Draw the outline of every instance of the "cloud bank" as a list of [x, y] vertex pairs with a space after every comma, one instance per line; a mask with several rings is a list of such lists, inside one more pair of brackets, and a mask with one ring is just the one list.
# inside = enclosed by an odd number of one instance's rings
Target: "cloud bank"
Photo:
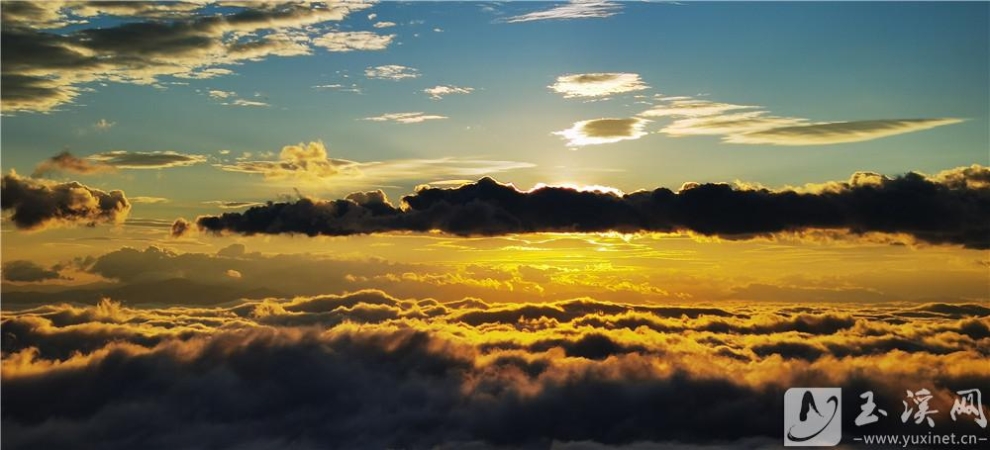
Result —
[[251, 208], [244, 212], [199, 217], [195, 222], [200, 229], [216, 233], [265, 234], [343, 235], [405, 231], [425, 232], [435, 230], [461, 236], [546, 232], [689, 232], [732, 239], [740, 239], [817, 229], [838, 230], [858, 234], [873, 232], [903, 234], [924, 243], [957, 245], [978, 249], [990, 248], [990, 228], [985, 219], [990, 213], [990, 189], [958, 181], [970, 177], [982, 182], [990, 169], [978, 166], [956, 169], [932, 179], [916, 173], [890, 178], [876, 174], [855, 174], [849, 182], [831, 183], [817, 192], [739, 188], [724, 184], [692, 184], [677, 192], [664, 188], [619, 195], [613, 192], [582, 191], [564, 187], [541, 187], [525, 192], [486, 177], [472, 184], [449, 189], [427, 187], [402, 198], [401, 208], [388, 203], [365, 204], [353, 199], [326, 201], [303, 199], [293, 203], [274, 203]]
[[[932, 408], [947, 412], [957, 390], [989, 385], [990, 372], [984, 363], [990, 343], [990, 310], [977, 304], [874, 305], [833, 307], [737, 304], [644, 306], [585, 298], [540, 304], [497, 304], [474, 298], [442, 303], [428, 298], [397, 298], [377, 290], [351, 293], [239, 302], [217, 307], [128, 308], [107, 299], [93, 306], [48, 305], [3, 315], [3, 383], [1, 444], [6, 448], [76, 448], [79, 442], [92, 443], [92, 448], [121, 448], [139, 441], [144, 448], [325, 448], [328, 443], [344, 448], [531, 448], [641, 445], [645, 448], [678, 445], [770, 446], [779, 442], [783, 391], [792, 386], [842, 386], [845, 394], [843, 417], [856, 417], [859, 392], [873, 390], [878, 407], [897, 415], [906, 389], [924, 386], [933, 392]], [[847, 441], [856, 433], [923, 433], [927, 431], [890, 418], [867, 428], [844, 427]], [[939, 429], [959, 433], [984, 433], [967, 415], [952, 423], [945, 412], [937, 417]]]

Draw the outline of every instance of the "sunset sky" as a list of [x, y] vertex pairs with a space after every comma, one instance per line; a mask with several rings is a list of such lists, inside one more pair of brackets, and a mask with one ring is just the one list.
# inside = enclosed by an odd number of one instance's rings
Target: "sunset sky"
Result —
[[[319, 448], [332, 441], [345, 448], [542, 445], [577, 449], [605, 445], [779, 445], [780, 396], [792, 382], [876, 388], [898, 420], [903, 392], [920, 383], [946, 395], [974, 386], [990, 396], [990, 111], [990, 3], [586, 2], [2, 2], [2, 40], [3, 444], [12, 448], [61, 448], [77, 439], [107, 438], [97, 448], [212, 446]], [[697, 403], [732, 397], [739, 403], [710, 416], [734, 426], [715, 433], [674, 422], [664, 402], [686, 389]], [[316, 425], [342, 411], [309, 403], [304, 389], [284, 386], [318, 378], [320, 393], [359, 411], [350, 425]], [[573, 428], [523, 419], [570, 411]], [[62, 410], [43, 396], [70, 395], [78, 388], [106, 394], [79, 394]], [[749, 402], [771, 416], [747, 425], [741, 408]], [[278, 391], [283, 399], [232, 397], [255, 389]], [[274, 373], [274, 361], [311, 368], [308, 373]], [[594, 394], [610, 395], [614, 402], [593, 413]], [[394, 391], [373, 394], [368, 379], [392, 384]], [[145, 387], [107, 392], [111, 380]], [[298, 411], [303, 432], [280, 416]], [[109, 425], [124, 419], [145, 436]], [[364, 401], [340, 397], [346, 385]], [[251, 420], [221, 412], [247, 410]], [[170, 379], [148, 368], [167, 367]]]

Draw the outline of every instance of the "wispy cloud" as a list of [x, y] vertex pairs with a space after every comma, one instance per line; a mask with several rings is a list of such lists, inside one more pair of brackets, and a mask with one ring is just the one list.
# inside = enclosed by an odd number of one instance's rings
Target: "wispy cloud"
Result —
[[216, 200], [214, 201], [205, 201], [201, 203], [218, 207], [222, 209], [238, 209], [247, 207], [258, 206], [262, 204], [255, 202], [233, 201], [222, 201]]
[[564, 4], [558, 5], [546, 10], [537, 11], [504, 19], [505, 23], [515, 23], [548, 20], [561, 20], [595, 18], [604, 18], [612, 16], [619, 13], [622, 9], [622, 5], [616, 2], [599, 0], [572, 0]]
[[439, 85], [433, 87], [424, 89], [423, 92], [429, 95], [431, 99], [438, 100], [442, 99], [444, 96], [454, 94], [469, 94], [474, 91], [474, 88], [468, 87], [461, 87], [449, 85]]
[[759, 106], [732, 104], [680, 96], [663, 98], [650, 109], [640, 113], [639, 117], [664, 118], [673, 120], [661, 129], [660, 133], [675, 137], [707, 135], [721, 136], [723, 142], [738, 144], [756, 144], [790, 146], [825, 145], [866, 141], [959, 123], [964, 119], [951, 118], [885, 119], [849, 121], [814, 122], [807, 118], [776, 116]]
[[116, 123], [105, 119], [101, 119], [92, 126], [99, 131], [106, 131], [116, 125]]
[[[368, 51], [383, 50], [387, 48], [395, 38], [395, 34], [385, 35], [380, 35], [372, 32], [364, 31], [336, 31], [325, 34], [313, 40], [313, 44], [332, 52]], [[376, 24], [375, 28], [382, 28]]]
[[820, 123], [773, 128], [725, 136], [724, 142], [746, 144], [762, 144], [796, 146], [805, 145], [822, 145], [866, 141], [944, 126], [964, 122], [960, 118], [934, 118], [932, 119], [889, 119]]
[[405, 124], [411, 124], [420, 123], [431, 120], [438, 120], [449, 119], [445, 116], [432, 114], [428, 114], [421, 112], [404, 112], [402, 113], [388, 113], [372, 117], [367, 117], [361, 120], [384, 122], [390, 121]]
[[171, 201], [167, 198], [162, 197], [144, 196], [135, 196], [128, 199], [133, 203], [154, 204], [167, 203]]
[[576, 122], [571, 128], [553, 133], [567, 140], [569, 146], [581, 146], [613, 143], [625, 140], [634, 140], [646, 135], [645, 126], [651, 121], [640, 118], [603, 118]]
[[384, 79], [396, 81], [404, 79], [418, 78], [421, 75], [417, 69], [400, 65], [384, 65], [382, 66], [370, 67], [366, 68], [365, 73], [366, 77], [373, 79]]
[[588, 73], [565, 75], [558, 77], [555, 83], [548, 87], [553, 91], [564, 95], [565, 98], [573, 98], [584, 97], [588, 98], [601, 97], [642, 90], [650, 88], [640, 78], [639, 74], [631, 73]]
[[362, 93], [362, 89], [358, 85], [354, 83], [348, 84], [335, 83], [331, 84], [317, 85], [311, 87], [318, 90], [329, 90], [341, 92], [357, 93], [358, 94]]
[[[332, 180], [337, 187], [346, 182], [356, 186], [371, 182], [382, 182], [387, 183], [410, 180], [426, 181], [452, 177], [475, 177], [536, 166], [530, 163], [515, 161], [449, 157], [428, 159], [404, 159], [362, 162], [330, 158], [323, 143], [318, 141], [306, 144], [290, 145], [283, 148], [277, 160], [244, 160], [229, 164], [217, 164], [221, 170], [244, 173], [259, 174], [270, 180], [306, 180], [311, 181]], [[242, 207], [248, 205], [236, 202], [229, 207]], [[224, 203], [208, 202], [223, 207]]]
[[234, 91], [227, 91], [212, 89], [207, 91], [207, 95], [212, 99], [217, 101], [222, 105], [229, 106], [252, 107], [264, 107], [271, 106], [267, 103], [256, 100], [250, 100], [242, 98]]

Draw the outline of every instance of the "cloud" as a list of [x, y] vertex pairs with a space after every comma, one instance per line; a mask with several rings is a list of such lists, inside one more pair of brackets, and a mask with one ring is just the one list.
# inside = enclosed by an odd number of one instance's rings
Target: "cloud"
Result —
[[88, 175], [86, 174], [92, 174], [112, 172], [116, 170], [112, 165], [99, 162], [94, 162], [87, 159], [76, 157], [66, 150], [56, 155], [39, 163], [33, 172], [32, 177], [42, 177], [55, 172], [65, 172]]
[[100, 131], [106, 131], [116, 125], [117, 123], [109, 121], [105, 119], [101, 119], [95, 123], [93, 127]]
[[420, 75], [417, 69], [400, 65], [384, 65], [382, 66], [370, 67], [366, 68], [365, 73], [366, 77], [373, 79], [384, 79], [396, 81], [404, 79], [418, 78]]
[[551, 90], [564, 95], [565, 98], [587, 98], [604, 97], [616, 94], [644, 90], [650, 88], [640, 78], [638, 74], [632, 73], [588, 73], [584, 74], [575, 74], [559, 76], [554, 84], [549, 86]]
[[[1, 5], [4, 17], [2, 63], [3, 102], [5, 114], [23, 111], [49, 112], [74, 101], [80, 94], [82, 86], [98, 82], [113, 82], [154, 85], [169, 77], [201, 79], [233, 73], [228, 67], [277, 56], [309, 55], [325, 24], [341, 21], [351, 13], [370, 7], [371, 3], [355, 2], [310, 3], [298, 2], [272, 3], [239, 3], [214, 11], [205, 3], [170, 2], [163, 4], [120, 3], [44, 2], [45, 6], [18, 2]], [[71, 23], [80, 26], [67, 32], [63, 27]], [[113, 16], [110, 22], [91, 19]]]
[[63, 172], [86, 175], [115, 172], [119, 169], [159, 169], [175, 167], [183, 167], [201, 163], [206, 161], [206, 157], [202, 155], [184, 154], [171, 151], [153, 152], [131, 152], [119, 150], [94, 154], [84, 158], [79, 158], [66, 151], [60, 153], [39, 163], [32, 174], [33, 177], [41, 177], [52, 173]]
[[240, 98], [237, 93], [233, 91], [213, 90], [209, 90], [207, 93], [211, 99], [216, 100], [222, 105], [231, 106], [254, 107], [265, 107], [270, 106], [268, 103]]
[[382, 22], [378, 22], [373, 25], [374, 28], [388, 28], [396, 26], [396, 22], [384, 21], [380, 21]]
[[[372, 32], [364, 31], [352, 31], [344, 32], [337, 31], [328, 33], [312, 41], [315, 45], [326, 49], [332, 52], [369, 51], [384, 50], [390, 45], [395, 37], [395, 34], [385, 35], [380, 35]], [[376, 24], [374, 28], [384, 28]], [[381, 22], [395, 24], [390, 22]]]
[[438, 120], [449, 119], [445, 116], [432, 114], [428, 114], [421, 112], [405, 112], [403, 113], [388, 113], [372, 117], [367, 117], [361, 120], [382, 122], [391, 121], [403, 124], [408, 124], [421, 123], [430, 120]]
[[429, 95], [432, 100], [441, 100], [444, 96], [454, 94], [469, 94], [474, 91], [474, 88], [468, 87], [460, 87], [449, 85], [438, 85], [433, 87], [424, 89], [423, 92]]
[[[344, 235], [404, 231], [424, 232], [434, 230], [462, 236], [547, 232], [685, 232], [739, 239], [818, 229], [847, 231], [852, 234], [877, 233], [900, 233], [929, 244], [949, 244], [978, 249], [990, 248], [990, 229], [983, 217], [990, 213], [990, 189], [962, 187], [958, 182], [948, 185], [913, 172], [896, 178], [881, 178], [869, 184], [836, 183], [834, 189], [817, 193], [740, 188], [724, 184], [696, 184], [676, 192], [664, 188], [621, 195], [611, 192], [587, 192], [564, 187], [541, 187], [525, 192], [485, 177], [475, 183], [448, 189], [427, 187], [402, 198], [402, 209], [390, 205], [370, 207], [350, 200], [322, 201], [303, 199], [293, 203], [275, 203], [248, 209], [245, 213], [227, 213], [217, 216], [202, 216], [195, 221], [201, 229], [217, 233], [266, 234]], [[968, 175], [982, 179], [987, 168]]]
[[12, 210], [11, 220], [18, 229], [31, 230], [77, 225], [94, 226], [100, 223], [121, 223], [128, 215], [131, 205], [122, 191], [116, 190], [108, 192], [88, 187], [77, 182], [57, 183], [39, 179], [25, 178], [12, 172], [2, 177], [2, 207], [4, 211]]
[[136, 196], [129, 199], [132, 203], [157, 204], [162, 203], [168, 203], [170, 200], [167, 198], [162, 197], [144, 196]]
[[949, 118], [939, 118], [937, 119], [894, 119], [853, 121], [812, 124], [773, 128], [726, 136], [725, 142], [747, 144], [794, 145], [823, 145], [865, 141], [939, 127], [963, 122], [963, 119]]
[[63, 279], [57, 270], [45, 268], [33, 262], [25, 260], [16, 260], [4, 263], [2, 268], [3, 276], [3, 280], [17, 282], [39, 282], [48, 280]]
[[740, 109], [751, 109], [755, 107], [751, 106], [739, 105], [687, 98], [672, 100], [665, 104], [659, 105], [640, 114], [640, 116], [647, 117], [694, 117], [720, 115], [727, 112]]
[[603, 118], [576, 122], [571, 128], [553, 133], [567, 140], [569, 146], [578, 146], [608, 144], [626, 140], [636, 140], [648, 133], [643, 129], [650, 121], [645, 119], [637, 118]]
[[91, 161], [118, 169], [158, 169], [189, 166], [206, 162], [206, 155], [186, 154], [170, 151], [142, 152], [118, 150], [94, 154], [86, 158]]
[[236, 92], [231, 91], [213, 90], [209, 90], [208, 93], [209, 96], [214, 99], [225, 99], [229, 98], [236, 97]]
[[660, 99], [661, 103], [638, 115], [641, 117], [674, 119], [659, 132], [675, 137], [706, 135], [722, 136], [722, 142], [738, 144], [758, 144], [791, 146], [812, 145], [826, 145], [865, 141], [959, 123], [964, 120], [955, 118], [891, 119], [825, 122], [813, 122], [805, 118], [775, 116], [757, 106], [751, 106], [717, 102], [686, 97], [669, 97]]
[[280, 179], [289, 177], [320, 178], [332, 176], [346, 170], [352, 170], [353, 162], [349, 161], [329, 158], [327, 151], [322, 141], [315, 141], [308, 144], [289, 145], [282, 148], [277, 161], [241, 161], [231, 164], [218, 164], [219, 168], [226, 171], [246, 173], [261, 174], [270, 179]]
[[[990, 384], [990, 373], [983, 364], [990, 316], [973, 309], [960, 317], [911, 317], [912, 307], [845, 305], [840, 312], [818, 306], [733, 304], [722, 308], [676, 307], [669, 310], [587, 298], [539, 304], [500, 304], [472, 298], [446, 303], [427, 298], [400, 298], [376, 289], [348, 293], [235, 301], [218, 306], [129, 307], [107, 299], [87, 306], [48, 305], [26, 310], [6, 311], [3, 318], [4, 448], [75, 448], [79, 442], [99, 442], [108, 448], [139, 441], [153, 447], [186, 448], [208, 444], [232, 448], [322, 448], [328, 441], [345, 448], [667, 448], [764, 448], [779, 442], [783, 392], [794, 386], [841, 386], [845, 396], [842, 415], [850, 420], [859, 413], [859, 393], [870, 390], [881, 409], [898, 412], [906, 390], [925, 385], [933, 394], [931, 408], [947, 412], [958, 390]], [[890, 417], [866, 428], [844, 427], [846, 442], [863, 433], [928, 433]], [[944, 433], [970, 434], [982, 432], [967, 415], [953, 422], [941, 415]]]
[[346, 85], [338, 83], [333, 84], [317, 85], [311, 87], [320, 90], [333, 90], [341, 92], [347, 92], [361, 94], [362, 90], [357, 84], [353, 83]]
[[262, 204], [255, 202], [233, 201], [205, 201], [202, 203], [216, 206], [222, 209], [236, 209], [253, 206], [258, 206]]
[[618, 14], [622, 7], [620, 3], [610, 1], [596, 0], [570, 0], [567, 3], [555, 6], [547, 10], [537, 11], [504, 19], [505, 23], [515, 23], [548, 20], [563, 20], [593, 18], [606, 18]]
[[255, 107], [264, 107], [271, 106], [267, 103], [258, 101], [242, 99], [237, 99], [232, 102], [228, 104], [232, 106]]
[[[330, 158], [323, 142], [317, 141], [283, 147], [278, 160], [241, 160], [233, 163], [216, 165], [220, 170], [264, 175], [268, 180], [286, 180], [331, 181], [336, 188], [345, 185], [365, 185], [370, 183], [395, 182], [401, 180], [426, 180], [458, 176], [475, 176], [534, 167], [531, 163], [513, 161], [460, 158], [406, 159], [361, 162]], [[236, 202], [206, 202], [225, 209], [259, 205], [258, 203]], [[428, 116], [418, 116], [414, 119], [428, 120]]]

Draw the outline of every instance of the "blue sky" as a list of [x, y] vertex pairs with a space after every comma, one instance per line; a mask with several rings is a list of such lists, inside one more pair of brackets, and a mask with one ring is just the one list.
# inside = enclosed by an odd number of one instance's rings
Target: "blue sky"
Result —
[[[512, 22], [511, 18], [556, 7], [561, 3], [386, 3], [351, 12], [342, 20], [316, 24], [310, 38], [326, 31], [362, 31], [395, 36], [385, 49], [331, 52], [313, 45], [309, 55], [264, 57], [221, 66], [232, 73], [208, 79], [158, 78], [159, 87], [103, 79], [78, 85], [93, 89], [45, 113], [17, 112], [4, 118], [4, 168], [28, 174], [41, 160], [65, 149], [80, 157], [115, 150], [134, 152], [170, 151], [207, 156], [210, 163], [152, 171], [123, 171], [92, 180], [90, 184], [174, 200], [161, 213], [207, 200], [267, 201], [299, 187], [309, 195], [333, 197], [361, 188], [381, 187], [398, 195], [418, 184], [445, 179], [475, 179], [479, 176], [425, 173], [419, 177], [361, 182], [271, 183], [259, 175], [223, 172], [212, 166], [249, 153], [275, 159], [283, 146], [322, 140], [330, 157], [360, 162], [449, 158], [509, 162], [513, 169], [492, 173], [499, 179], [528, 187], [540, 182], [611, 185], [626, 190], [679, 185], [688, 181], [753, 181], [773, 187], [843, 179], [861, 169], [896, 175], [912, 170], [932, 173], [959, 166], [987, 162], [988, 110], [988, 3], [891, 3], [623, 3], [610, 6], [610, 17]], [[858, 142], [803, 146], [724, 143], [719, 136], [674, 137], [660, 132], [672, 119], [661, 117], [646, 125], [643, 138], [576, 148], [554, 133], [586, 119], [634, 117], [651, 107], [657, 94], [757, 107], [774, 116], [802, 118], [812, 122], [938, 118], [959, 118], [965, 121], [905, 134]], [[566, 98], [548, 88], [559, 76], [586, 73], [634, 73], [649, 88], [600, 98]], [[367, 78], [366, 68], [399, 64], [416, 70], [418, 77], [396, 80]], [[406, 111], [447, 117], [409, 124], [361, 119]], [[139, 19], [103, 16], [60, 30], [64, 33]], [[473, 88], [473, 92], [432, 99], [423, 90], [437, 85]], [[266, 104], [262, 106], [225, 106], [236, 98]], [[313, 86], [356, 86], [360, 94]], [[210, 97], [210, 90], [235, 93], [225, 100]], [[93, 126], [102, 120], [113, 125], [101, 130]], [[392, 27], [374, 28], [380, 22], [396, 23]]]

